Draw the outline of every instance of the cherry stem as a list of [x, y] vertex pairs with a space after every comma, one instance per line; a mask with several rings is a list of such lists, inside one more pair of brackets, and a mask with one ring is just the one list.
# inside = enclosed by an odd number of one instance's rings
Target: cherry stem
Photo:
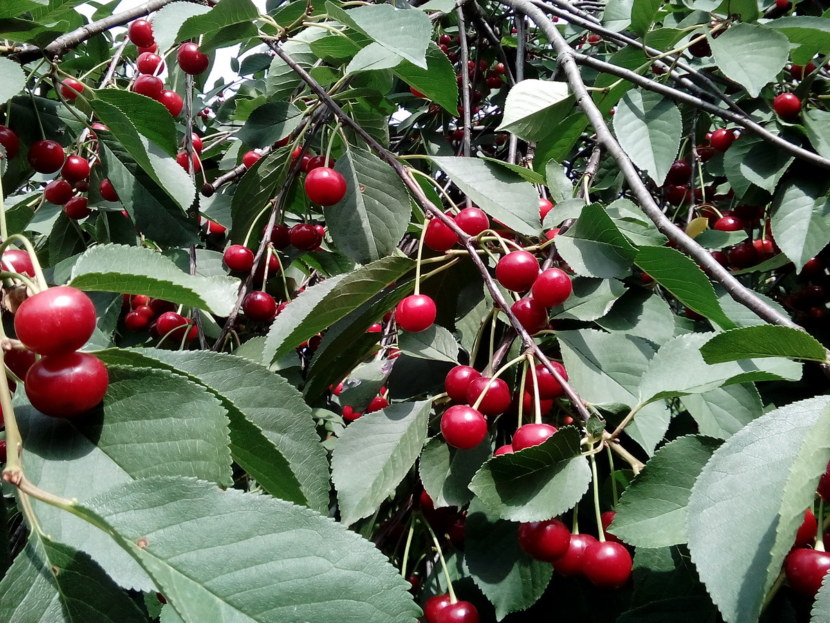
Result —
[[604, 543], [606, 540], [604, 530], [602, 525], [599, 495], [598, 473], [596, 465], [595, 453], [592, 452], [589, 456], [591, 466], [593, 486], [593, 499], [597, 525], [599, 541]]
[[613, 454], [610, 445], [606, 444], [605, 447], [610, 467], [611, 484], [613, 501], [614, 508], [616, 508], [618, 501], [618, 489], [616, 481], [613, 457]]
[[448, 568], [438, 539], [434, 531], [426, 518], [422, 518], [425, 525], [430, 535], [437, 552], [440, 561], [447, 585], [451, 603], [454, 604], [458, 601], [454, 591]]
[[825, 551], [823, 539], [823, 528], [824, 520], [823, 522], [824, 508], [824, 499], [819, 496], [819, 501], [817, 517], [818, 517], [817, 526], [817, 532], [815, 545], [814, 549], [818, 551]]
[[0, 237], [4, 242], [8, 235], [7, 223], [6, 218], [5, 207], [2, 183], [2, 177], [0, 174]]
[[401, 573], [402, 577], [406, 578], [406, 570], [408, 562], [412, 540], [413, 540], [414, 530], [414, 522], [410, 516], [408, 532], [403, 555], [401, 565]]
[[423, 224], [421, 233], [418, 244], [416, 260], [416, 267], [414, 291], [414, 295], [420, 295], [421, 270], [422, 266], [421, 261], [427, 228], [430, 221], [425, 219]]
[[[535, 412], [535, 424], [542, 424], [541, 407], [541, 403], [538, 379], [534, 365], [535, 361], [531, 353], [526, 353], [526, 359], [527, 365], [530, 369], [533, 383], [533, 387]], [[524, 387], [524, 378], [521, 387], [522, 392]]]
[[[18, 241], [25, 247], [33, 266], [35, 272], [36, 286], [34, 289], [34, 293], [48, 289], [48, 285], [45, 279], [41, 266], [34, 248], [31, 243], [26, 237], [19, 234], [12, 234], [3, 240], [2, 244], [0, 244], [0, 254], [11, 242]], [[2, 194], [2, 189], [0, 189], [0, 194]]]
[[644, 463], [642, 462], [633, 455], [620, 444], [619, 440], [612, 438], [607, 432], [603, 434], [603, 441], [605, 441], [610, 449], [615, 452], [630, 465], [635, 475], [639, 474], [644, 467]]
[[[520, 400], [518, 400], [517, 427], [518, 428], [522, 426], [524, 407], [523, 393]], [[528, 363], [526, 359], [523, 364], [522, 369], [519, 388], [523, 388], [526, 382], [527, 375], [528, 369]]]
[[505, 364], [494, 374], [490, 377], [486, 387], [481, 392], [472, 406], [472, 408], [477, 410], [487, 392], [491, 387], [491, 383], [511, 367], [516, 364], [525, 359], [525, 355], [523, 354], [511, 360]]

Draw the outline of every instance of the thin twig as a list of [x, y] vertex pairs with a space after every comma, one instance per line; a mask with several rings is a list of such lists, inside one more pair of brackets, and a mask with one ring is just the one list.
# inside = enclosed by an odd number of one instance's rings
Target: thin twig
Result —
[[459, 5], [456, 10], [459, 32], [460, 54], [462, 86], [463, 129], [462, 152], [465, 157], [469, 157], [471, 149], [470, 140], [471, 116], [471, 105], [470, 98], [471, 94], [469, 74], [469, 57], [466, 28], [463, 7]]

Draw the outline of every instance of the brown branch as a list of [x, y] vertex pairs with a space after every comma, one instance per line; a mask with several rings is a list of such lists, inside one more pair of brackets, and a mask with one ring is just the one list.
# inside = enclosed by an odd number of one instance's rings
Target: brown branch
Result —
[[467, 36], [463, 6], [458, 6], [456, 10], [459, 32], [460, 56], [461, 68], [460, 75], [462, 79], [463, 136], [462, 143], [462, 152], [465, 157], [469, 157], [471, 149], [471, 103], [470, 98], [471, 94], [469, 74], [469, 54], [467, 42]]

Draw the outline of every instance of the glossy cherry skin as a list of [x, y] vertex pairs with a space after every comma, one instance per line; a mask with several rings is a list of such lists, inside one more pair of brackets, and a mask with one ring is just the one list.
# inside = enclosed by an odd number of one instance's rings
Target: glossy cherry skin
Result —
[[389, 406], [389, 402], [386, 398], [381, 396], [377, 396], [371, 400], [365, 411], [367, 413], [371, 413], [382, 410]]
[[179, 152], [176, 157], [177, 162], [185, 171], [190, 172], [189, 161], [192, 161], [194, 170], [197, 172], [201, 170], [201, 162], [198, 155], [194, 152], [189, 160], [186, 152]]
[[262, 158], [262, 154], [258, 152], [252, 150], [247, 152], [243, 155], [242, 162], [243, 166], [247, 168], [251, 168], [256, 162]]
[[207, 55], [201, 52], [197, 44], [190, 42], [181, 45], [177, 52], [177, 61], [181, 69], [186, 73], [192, 75], [197, 75], [203, 73], [207, 68], [209, 64], [209, 59]]
[[727, 258], [731, 267], [738, 268], [744, 268], [753, 266], [759, 262], [758, 252], [752, 242], [746, 242], [735, 246], [727, 252]]
[[548, 308], [560, 305], [566, 301], [570, 296], [572, 292], [572, 282], [570, 276], [561, 269], [553, 267], [542, 271], [532, 285], [531, 292], [534, 299], [541, 305]]
[[493, 456], [500, 456], [506, 454], [511, 454], [515, 452], [510, 444], [506, 444], [499, 447], [494, 451]]
[[312, 224], [301, 223], [293, 226], [289, 229], [289, 240], [291, 245], [298, 249], [310, 251], [319, 247], [323, 239], [321, 235]]
[[28, 298], [19, 307], [14, 318], [15, 335], [29, 348], [40, 355], [57, 355], [77, 350], [85, 344], [92, 334], [96, 325], [96, 313], [94, 305], [87, 295], [75, 288], [68, 286], [57, 286], [43, 291]]
[[536, 300], [531, 297], [524, 297], [512, 304], [511, 310], [519, 322], [529, 334], [534, 334], [546, 328], [548, 322], [547, 311], [545, 307], [539, 304]]
[[51, 140], [42, 140], [34, 142], [30, 147], [28, 155], [28, 161], [31, 167], [36, 171], [40, 173], [53, 173], [59, 170], [64, 163], [65, 155], [63, 148], [59, 143]]
[[183, 99], [174, 91], [165, 89], [161, 91], [160, 95], [156, 99], [165, 106], [173, 117], [177, 117], [181, 112], [183, 108]]
[[262, 291], [252, 291], [247, 294], [243, 300], [242, 309], [247, 317], [256, 322], [269, 322], [275, 318], [277, 309], [277, 304], [272, 295]]
[[48, 183], [44, 191], [44, 196], [47, 201], [56, 205], [62, 205], [71, 199], [73, 192], [73, 187], [66, 180], [60, 179], [54, 179]]
[[499, 260], [496, 267], [496, 278], [503, 287], [516, 292], [524, 292], [531, 287], [539, 275], [540, 270], [538, 262], [535, 256], [529, 252], [520, 250], [508, 253]]
[[428, 296], [420, 294], [416, 295], [413, 294], [404, 298], [396, 305], [395, 312], [395, 320], [399, 327], [407, 331], [414, 332], [422, 331], [432, 326], [435, 321], [437, 314], [437, 308], [434, 301]]
[[20, 249], [8, 248], [2, 254], [3, 270], [14, 272], [31, 277], [35, 276], [33, 264], [29, 255], [26, 251]]
[[20, 379], [24, 379], [29, 369], [34, 365], [36, 356], [33, 351], [26, 349], [13, 349], [5, 352], [4, 359], [5, 365]]
[[466, 233], [471, 236], [476, 236], [490, 227], [490, 223], [489, 218], [485, 212], [478, 208], [474, 207], [469, 207], [461, 210], [455, 217], [456, 224]]
[[146, 329], [149, 325], [151, 318], [140, 311], [134, 310], [127, 313], [124, 318], [124, 323], [125, 327], [128, 331], [137, 332]]
[[738, 231], [744, 229], [745, 223], [739, 218], [732, 215], [725, 215], [715, 221], [713, 229], [720, 231]]
[[540, 220], [543, 221], [549, 212], [553, 209], [554, 205], [549, 199], [540, 196], [539, 203], [539, 208]]
[[569, 542], [567, 551], [553, 563], [554, 570], [565, 576], [570, 576], [582, 573], [582, 563], [585, 550], [591, 545], [598, 542], [596, 538], [587, 534], [572, 534]]
[[179, 341], [184, 338], [188, 341], [194, 339], [197, 335], [196, 327], [190, 325], [189, 321], [179, 314], [172, 311], [161, 313], [156, 322], [156, 331], [161, 338], [166, 336], [170, 339]]
[[223, 260], [230, 270], [238, 272], [249, 272], [253, 266], [255, 256], [252, 250], [242, 245], [231, 245], [223, 252]]
[[[565, 394], [564, 390], [561, 385], [545, 366], [539, 363], [534, 369], [541, 399], [555, 399]], [[557, 362], [551, 362], [552, 365], [563, 379], [567, 381], [568, 377], [567, 373], [563, 365]], [[532, 393], [534, 390], [533, 379], [528, 377], [525, 383], [525, 391]]]
[[309, 172], [306, 177], [304, 184], [305, 191], [310, 200], [315, 203], [325, 206], [330, 206], [335, 204], [342, 200], [346, 193], [347, 187], [346, 181], [341, 174], [333, 169], [326, 167], [318, 167]]
[[797, 118], [801, 112], [802, 104], [800, 99], [795, 95], [791, 93], [783, 93], [773, 98], [773, 108], [776, 114], [783, 119], [790, 120]]
[[557, 431], [556, 427], [548, 424], [540, 423], [530, 423], [519, 427], [514, 434], [511, 445], [514, 451], [519, 451], [529, 447], [539, 445], [554, 435]]
[[150, 52], [142, 52], [137, 59], [137, 68], [139, 73], [153, 75], [164, 69], [162, 57], [157, 54]]
[[75, 196], [65, 203], [63, 207], [63, 210], [67, 217], [73, 220], [80, 220], [90, 215], [92, 211], [88, 206], [88, 199], [83, 196]]
[[78, 96], [78, 94], [84, 91], [84, 85], [80, 82], [72, 78], [67, 78], [61, 81], [60, 94], [66, 99], [71, 100], [75, 100]]
[[155, 43], [153, 33], [152, 24], [146, 20], [140, 19], [131, 22], [128, 28], [128, 37], [132, 43], [139, 47], [145, 48], [152, 47]]
[[208, 220], [207, 223], [207, 229], [208, 233], [222, 235], [227, 231], [227, 228], [216, 221]]
[[470, 366], [459, 365], [450, 370], [445, 378], [445, 389], [450, 398], [456, 402], [462, 402], [466, 401], [468, 389], [471, 381], [481, 376], [479, 372]]
[[562, 521], [554, 518], [545, 521], [521, 523], [518, 530], [518, 540], [520, 547], [532, 557], [541, 561], [551, 562], [565, 554], [568, 549], [571, 536], [570, 531]]
[[137, 77], [132, 87], [132, 91], [137, 93], [154, 99], [158, 99], [161, 97], [163, 89], [163, 83], [161, 79], [156, 76], [143, 74]]
[[805, 512], [803, 521], [798, 529], [793, 546], [794, 547], [804, 547], [813, 543], [817, 533], [817, 520], [812, 510], [808, 509]]
[[691, 166], [684, 160], [676, 160], [670, 167], [666, 180], [667, 183], [674, 184], [683, 184], [688, 183], [692, 172]]
[[464, 449], [473, 448], [483, 441], [487, 433], [487, 419], [478, 411], [468, 406], [462, 405], [455, 405], [446, 410], [441, 418], [440, 429], [447, 443], [455, 448]]
[[608, 531], [608, 527], [610, 526], [614, 519], [616, 512], [614, 511], [607, 511], [602, 513], [600, 518], [603, 530], [607, 541], [618, 543], [622, 543], [618, 537]]
[[480, 619], [477, 609], [472, 603], [465, 601], [458, 601], [454, 604], [449, 604], [438, 612], [436, 618], [428, 623], [479, 623]]
[[291, 244], [289, 232], [289, 228], [283, 224], [275, 224], [270, 231], [270, 235], [267, 229], [267, 225], [263, 230], [263, 235], [269, 237], [271, 242], [276, 249], [284, 249]]
[[336, 162], [330, 157], [327, 162], [324, 155], [318, 155], [311, 158], [304, 163], [304, 172], [309, 172], [317, 168], [324, 167], [332, 168]]
[[99, 192], [101, 196], [104, 200], [112, 202], [119, 201], [119, 197], [112, 184], [110, 180], [106, 178], [101, 180], [99, 187]]
[[426, 224], [426, 230], [424, 234], [424, 243], [429, 249], [439, 252], [444, 252], [455, 246], [458, 241], [457, 235], [443, 222], [437, 218], [433, 218]]
[[483, 377], [479, 377], [471, 381], [468, 388], [467, 397], [468, 404], [473, 405], [478, 399], [482, 392], [484, 392], [484, 396], [477, 409], [486, 415], [497, 415], [507, 410], [511, 402], [511, 398], [510, 391], [505, 381], [500, 378], [494, 379]]
[[814, 597], [821, 586], [823, 578], [830, 569], [830, 553], [804, 548], [792, 550], [785, 560], [784, 569], [787, 579], [791, 587], [797, 592], [808, 597]]
[[665, 187], [665, 193], [666, 201], [672, 205], [678, 206], [685, 202], [688, 202], [690, 194], [688, 185], [684, 184], [680, 185], [674, 185], [670, 184]]
[[429, 598], [424, 605], [424, 613], [427, 623], [435, 623], [439, 611], [442, 610], [451, 603], [451, 599], [448, 593], [443, 595], [436, 595]]
[[79, 352], [71, 352], [63, 354], [43, 357], [30, 368], [26, 375], [24, 386], [27, 396], [34, 407], [41, 412], [52, 417], [71, 417], [90, 410], [101, 402], [107, 390], [108, 384], [108, 376], [106, 368], [100, 360], [90, 354]]
[[717, 151], [724, 152], [731, 146], [735, 139], [734, 133], [730, 130], [721, 128], [716, 130], [711, 134], [710, 141], [711, 146]]
[[90, 167], [89, 163], [86, 159], [76, 155], [71, 155], [66, 158], [61, 170], [61, 176], [68, 182], [73, 183], [87, 179], [90, 174]]
[[0, 145], [2, 145], [6, 151], [6, 157], [10, 159], [15, 157], [19, 150], [19, 140], [15, 132], [6, 126], [4, 125], [0, 125]]
[[630, 554], [623, 544], [607, 541], [593, 543], [585, 551], [582, 558], [582, 572], [592, 584], [601, 588], [607, 588], [611, 589], [618, 588], [625, 584], [631, 576], [633, 562]]

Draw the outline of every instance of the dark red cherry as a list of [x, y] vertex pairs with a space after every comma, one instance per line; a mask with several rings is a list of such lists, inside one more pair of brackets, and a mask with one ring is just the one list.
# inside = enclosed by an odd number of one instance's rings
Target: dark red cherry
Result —
[[462, 402], [466, 401], [470, 383], [476, 378], [481, 376], [479, 372], [470, 366], [459, 365], [450, 370], [445, 378], [445, 389], [448, 395], [456, 402]]
[[562, 270], [554, 267], [542, 271], [534, 282], [531, 291], [534, 299], [541, 305], [548, 308], [560, 305], [569, 298], [572, 292], [572, 282], [570, 276]]
[[519, 427], [514, 434], [511, 445], [514, 451], [519, 451], [529, 447], [539, 445], [554, 435], [557, 431], [556, 427], [548, 424], [540, 423], [530, 423]]
[[64, 354], [45, 356], [33, 365], [27, 372], [24, 385], [27, 396], [32, 404], [38, 411], [53, 417], [71, 417], [90, 410], [102, 401], [108, 386], [108, 376], [106, 368], [100, 360], [90, 354], [79, 352], [70, 352]]
[[109, 179], [105, 178], [100, 181], [99, 187], [99, 192], [101, 196], [104, 200], [112, 202], [119, 201], [119, 197], [114, 187]]
[[163, 88], [163, 83], [161, 79], [156, 76], [143, 74], [137, 77], [132, 87], [132, 91], [145, 96], [155, 99], [161, 99]]
[[745, 225], [743, 221], [739, 217], [732, 215], [725, 215], [715, 221], [713, 229], [720, 231], [738, 231], [744, 229]]
[[461, 209], [454, 219], [456, 224], [466, 233], [472, 236], [476, 236], [490, 227], [489, 218], [485, 212], [478, 208], [474, 207]]
[[452, 229], [438, 218], [433, 218], [426, 224], [426, 231], [424, 235], [424, 245], [437, 252], [444, 252], [452, 248], [458, 241], [457, 235], [452, 230]]
[[13, 248], [7, 248], [2, 254], [3, 271], [4, 270], [32, 277], [34, 276], [34, 267], [29, 255], [25, 250]]
[[242, 245], [231, 245], [223, 252], [223, 260], [230, 270], [238, 272], [248, 272], [252, 269], [254, 261], [254, 254], [252, 250]]
[[547, 309], [531, 297], [524, 297], [512, 304], [511, 310], [519, 322], [529, 334], [534, 334], [544, 329], [548, 325]]
[[338, 172], [333, 169], [320, 166], [308, 172], [304, 183], [304, 187], [307, 195], [312, 202], [317, 203], [323, 206], [331, 206], [341, 201], [346, 194], [347, 186], [345, 178]]
[[44, 191], [44, 196], [47, 201], [56, 205], [63, 205], [73, 196], [73, 187], [66, 181], [62, 179], [54, 179], [48, 183]]
[[561, 520], [553, 518], [545, 521], [520, 523], [518, 531], [518, 539], [520, 547], [532, 557], [538, 560], [552, 562], [565, 554], [568, 549], [571, 537], [570, 530]]
[[633, 562], [630, 554], [623, 544], [607, 541], [593, 543], [585, 550], [582, 560], [582, 573], [596, 586], [609, 589], [618, 588], [625, 584], [631, 576]]
[[520, 250], [508, 253], [499, 260], [496, 267], [496, 278], [503, 287], [516, 292], [522, 292], [528, 290], [538, 277], [540, 271], [538, 262], [535, 256], [527, 251]]
[[484, 377], [480, 377], [472, 380], [469, 385], [467, 395], [468, 404], [473, 405], [484, 391], [484, 396], [479, 404], [478, 408], [483, 414], [492, 416], [500, 414], [507, 410], [511, 402], [511, 397], [509, 388], [505, 381], [500, 378], [495, 379]]
[[439, 611], [435, 620], [428, 623], [480, 623], [480, 618], [477, 609], [472, 603], [465, 601], [457, 601], [455, 604], [451, 603]]
[[209, 64], [209, 59], [207, 55], [201, 52], [198, 45], [191, 42], [184, 43], [178, 48], [177, 55], [177, 61], [181, 69], [186, 73], [192, 75], [197, 75], [203, 73], [207, 68]]
[[247, 317], [256, 322], [269, 322], [275, 318], [277, 310], [277, 304], [272, 295], [262, 291], [251, 291], [245, 296], [242, 306], [243, 311]]
[[302, 223], [292, 226], [289, 230], [289, 236], [290, 244], [296, 248], [302, 250], [310, 251], [319, 247], [323, 239], [320, 234], [312, 224]]
[[798, 117], [802, 108], [801, 100], [794, 93], [783, 93], [773, 98], [773, 109], [778, 116], [785, 120], [792, 120]]
[[183, 108], [183, 99], [174, 91], [164, 89], [156, 99], [165, 106], [173, 117], [177, 117], [181, 112]]
[[85, 218], [93, 212], [88, 206], [88, 199], [84, 196], [75, 196], [65, 203], [63, 207], [63, 210], [67, 217], [73, 220], [80, 220]]
[[154, 75], [163, 71], [163, 62], [162, 57], [157, 54], [150, 52], [144, 52], [139, 55], [137, 59], [137, 68], [140, 73]]
[[689, 182], [692, 172], [691, 166], [684, 160], [677, 160], [671, 164], [665, 183], [679, 185], [685, 184]]
[[577, 575], [582, 573], [582, 565], [584, 553], [589, 546], [597, 542], [596, 538], [587, 534], [572, 534], [566, 552], [553, 563], [554, 570], [565, 576]]
[[63, 148], [59, 143], [51, 140], [41, 140], [34, 143], [30, 146], [28, 157], [28, 161], [32, 169], [40, 173], [53, 173], [59, 170], [64, 163], [65, 155]]
[[10, 159], [15, 157], [19, 150], [19, 140], [15, 132], [6, 126], [4, 125], [0, 125], [0, 143], [4, 148], [6, 152], [6, 157]]
[[61, 170], [61, 176], [70, 183], [75, 183], [88, 178], [90, 173], [90, 167], [89, 163], [86, 159], [76, 155], [71, 155], [66, 158]]
[[487, 433], [487, 422], [485, 417], [477, 410], [465, 405], [455, 405], [446, 410], [441, 418], [440, 426], [442, 434], [449, 445], [462, 449], [471, 449], [483, 441]]
[[247, 168], [251, 168], [258, 160], [262, 158], [262, 154], [254, 150], [246, 152], [243, 156], [242, 161], [243, 166]]
[[821, 586], [823, 578], [830, 570], [830, 553], [811, 549], [800, 548], [792, 550], [785, 560], [784, 569], [789, 584], [797, 592], [811, 598], [815, 596]]
[[817, 520], [812, 510], [808, 509], [805, 512], [803, 521], [797, 532], [793, 547], [804, 547], [812, 544], [815, 540], [817, 533]]
[[710, 145], [717, 151], [724, 152], [731, 146], [735, 139], [734, 133], [730, 130], [721, 128], [714, 131], [710, 138]]
[[407, 331], [414, 332], [422, 331], [430, 327], [435, 321], [437, 314], [437, 309], [435, 303], [429, 296], [420, 294], [416, 295], [413, 294], [404, 298], [396, 305], [395, 312], [395, 320], [399, 327]]
[[155, 43], [153, 33], [152, 24], [148, 21], [141, 18], [130, 23], [128, 30], [128, 37], [132, 43], [138, 47], [152, 47]]
[[77, 350], [83, 346], [91, 336], [96, 326], [96, 310], [88, 296], [78, 289], [68, 286], [57, 286], [43, 291], [28, 298], [19, 307], [14, 318], [14, 327], [18, 339], [34, 352], [43, 355], [57, 355]]

